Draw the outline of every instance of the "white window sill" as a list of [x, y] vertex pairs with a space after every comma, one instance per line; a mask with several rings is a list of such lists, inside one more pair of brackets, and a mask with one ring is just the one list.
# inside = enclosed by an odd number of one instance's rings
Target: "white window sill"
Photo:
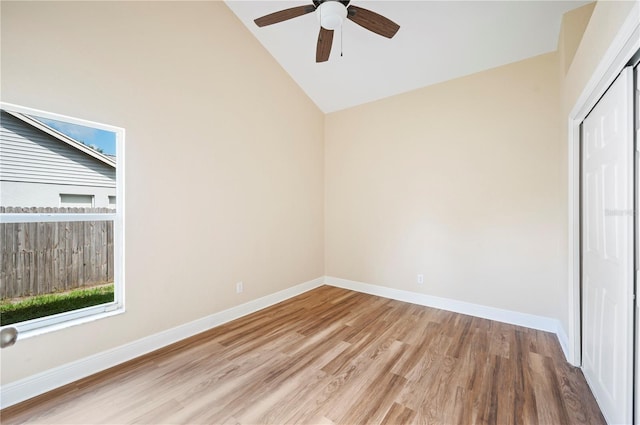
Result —
[[121, 307], [111, 311], [107, 311], [77, 318], [72, 319], [23, 331], [20, 330], [20, 325], [18, 324], [15, 326], [18, 330], [18, 337], [16, 343], [17, 344], [22, 340], [68, 328], [106, 318], [118, 315], [125, 313], [125, 307]]

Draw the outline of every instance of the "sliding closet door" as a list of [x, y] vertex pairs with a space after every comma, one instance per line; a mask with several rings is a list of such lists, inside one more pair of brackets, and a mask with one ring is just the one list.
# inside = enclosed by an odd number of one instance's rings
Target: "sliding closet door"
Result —
[[627, 67], [612, 85], [583, 122], [582, 158], [582, 245], [583, 371], [606, 419], [610, 424], [631, 423], [633, 407], [633, 351], [634, 307], [633, 303], [634, 231], [633, 210], [634, 206], [633, 185], [633, 71]]

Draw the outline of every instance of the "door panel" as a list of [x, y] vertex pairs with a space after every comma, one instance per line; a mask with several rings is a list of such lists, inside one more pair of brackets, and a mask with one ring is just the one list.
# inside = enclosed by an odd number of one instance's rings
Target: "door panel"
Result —
[[583, 198], [582, 213], [583, 355], [583, 367], [584, 373], [605, 417], [609, 423], [631, 423], [633, 398], [633, 221], [631, 212], [633, 208], [633, 75], [631, 69], [625, 69], [583, 122], [582, 177]]

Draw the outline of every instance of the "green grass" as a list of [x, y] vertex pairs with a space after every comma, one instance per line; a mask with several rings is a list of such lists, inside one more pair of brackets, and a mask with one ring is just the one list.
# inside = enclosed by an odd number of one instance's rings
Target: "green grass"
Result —
[[114, 289], [113, 284], [104, 286], [85, 289], [79, 289], [65, 293], [57, 293], [41, 295], [32, 297], [13, 303], [8, 300], [3, 300], [0, 304], [0, 325], [6, 325], [69, 311], [106, 303], [114, 301]]

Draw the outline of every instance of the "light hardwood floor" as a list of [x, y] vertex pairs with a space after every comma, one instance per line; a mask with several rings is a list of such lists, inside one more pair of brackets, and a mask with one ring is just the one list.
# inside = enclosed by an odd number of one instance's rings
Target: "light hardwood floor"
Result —
[[401, 424], [418, 423], [441, 424], [605, 424], [604, 420], [580, 370], [567, 364], [554, 334], [542, 332], [327, 286], [324, 286], [135, 360], [0, 412], [2, 423], [153, 424], [273, 424], [296, 423], [321, 424]]

